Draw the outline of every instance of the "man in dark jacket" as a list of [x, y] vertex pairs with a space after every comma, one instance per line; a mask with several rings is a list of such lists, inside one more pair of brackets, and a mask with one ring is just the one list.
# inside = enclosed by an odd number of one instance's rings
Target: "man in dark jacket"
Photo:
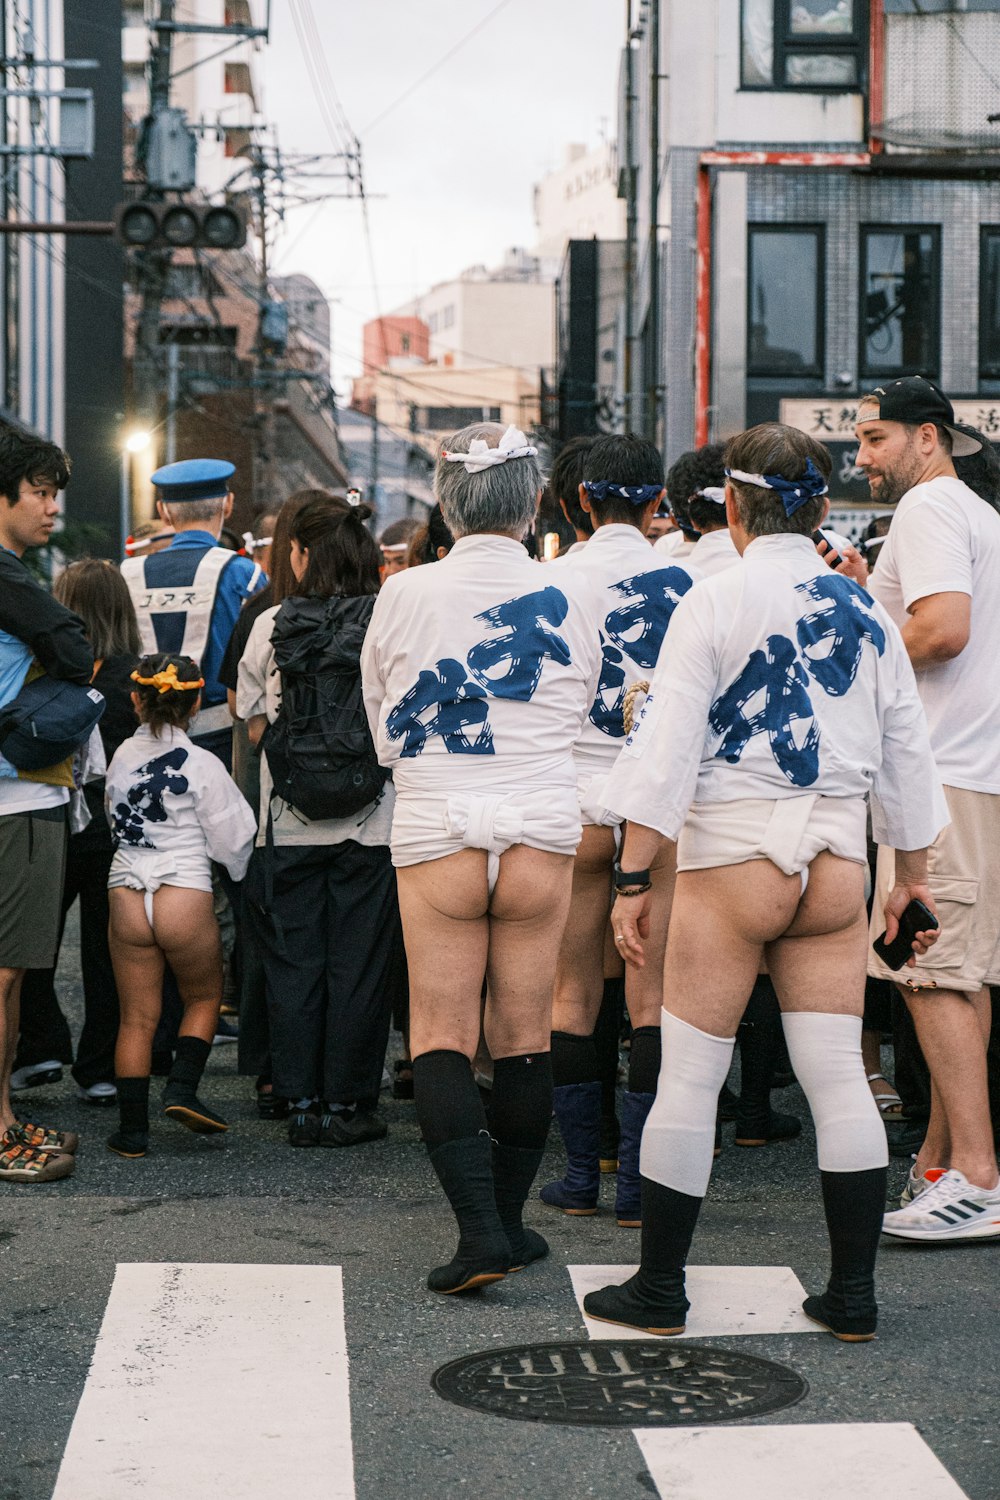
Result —
[[[68, 782], [62, 768], [33, 773], [29, 780], [0, 755], [0, 1012], [0, 1180], [23, 1182], [48, 1181], [71, 1174], [76, 1137], [16, 1120], [10, 1103], [9, 1082], [18, 1037], [21, 982], [26, 969], [51, 965], [56, 951], [67, 834]], [[59, 515], [58, 495], [69, 479], [67, 456], [55, 445], [6, 423], [0, 423], [0, 709], [16, 698], [32, 668], [40, 668], [49, 676], [82, 684], [90, 683], [95, 663], [80, 620], [38, 585], [22, 560], [25, 550], [48, 541]]]

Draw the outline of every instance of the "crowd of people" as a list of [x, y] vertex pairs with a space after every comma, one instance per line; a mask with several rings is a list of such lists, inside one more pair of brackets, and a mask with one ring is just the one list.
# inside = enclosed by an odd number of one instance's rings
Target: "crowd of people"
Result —
[[[740, 1147], [763, 1148], [799, 1135], [801, 1120], [772, 1106], [772, 1090], [796, 1078], [812, 1111], [831, 1256], [830, 1280], [804, 1311], [841, 1340], [866, 1341], [876, 1334], [875, 1259], [882, 1233], [939, 1244], [1000, 1235], [990, 1067], [991, 985], [1000, 983], [1000, 709], [988, 665], [1000, 652], [1000, 465], [984, 435], [957, 425], [949, 402], [929, 381], [908, 376], [862, 398], [856, 459], [882, 515], [858, 548], [828, 529], [830, 454], [807, 434], [771, 422], [680, 457], [667, 473], [653, 444], [625, 434], [573, 439], [544, 479], [535, 448], [517, 428], [477, 423], [444, 440], [435, 471], [436, 504], [424, 523], [396, 522], [375, 542], [360, 496], [301, 490], [232, 549], [221, 542], [233, 505], [232, 464], [190, 459], [156, 471], [157, 520], [136, 531], [122, 563], [72, 562], [47, 590], [22, 560], [51, 537], [70, 463], [54, 444], [0, 425], [0, 1181], [27, 1185], [70, 1175], [78, 1137], [14, 1108], [70, 1061], [82, 1101], [119, 1111], [107, 1147], [128, 1160], [155, 1150], [149, 1079], [165, 1076], [161, 1114], [197, 1133], [228, 1130], [202, 1083], [213, 1042], [234, 1037], [262, 1119], [281, 1121], [291, 1147], [350, 1147], [386, 1136], [379, 1100], [392, 1025], [402, 1034], [392, 1092], [413, 1101], [421, 1136], [459, 1229], [456, 1250], [427, 1280], [446, 1295], [484, 1286], [547, 1255], [546, 1239], [523, 1221], [555, 1117], [566, 1153], [562, 1176], [537, 1190], [547, 1208], [583, 1219], [597, 1211], [602, 1173], [616, 1172], [616, 1221], [642, 1231], [639, 1272], [586, 1298], [589, 1315], [661, 1335], [684, 1331], [684, 1270], [726, 1119]], [[85, 1021], [75, 1052], [56, 994], [55, 966], [68, 910], [79, 900]], [[542, 488], [574, 537], [544, 563], [533, 536]], [[911, 1159], [900, 1207], [885, 1211], [889, 1147]], [[896, 1059], [891, 1081], [880, 1060], [890, 1032]]]

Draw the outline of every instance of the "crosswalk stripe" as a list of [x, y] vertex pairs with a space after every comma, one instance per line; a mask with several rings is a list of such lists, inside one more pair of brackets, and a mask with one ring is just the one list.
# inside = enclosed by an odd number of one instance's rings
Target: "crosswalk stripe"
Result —
[[847, 1423], [638, 1430], [635, 1434], [651, 1477], [665, 1500], [731, 1500], [736, 1486], [742, 1500], [805, 1500], [884, 1500], [887, 1495], [907, 1496], [907, 1500], [965, 1500], [965, 1494], [910, 1423]]
[[141, 1264], [118, 1265], [95, 1352], [57, 1479], [53, 1500], [122, 1500], [141, 1495], [143, 1500], [214, 1499], [238, 1500], [270, 1493], [319, 1493], [327, 1500], [355, 1500], [342, 1276], [340, 1267], [303, 1265]]
[[[687, 1289], [691, 1305], [685, 1337], [708, 1337], [753, 1334], [817, 1333], [822, 1331], [800, 1311], [806, 1292], [790, 1268], [759, 1266], [691, 1267], [687, 1268]], [[570, 1265], [569, 1270], [576, 1299], [583, 1313], [583, 1297], [589, 1292], [627, 1279], [636, 1271], [636, 1266], [608, 1265]], [[646, 1338], [646, 1334], [583, 1317], [592, 1339]]]
[[[785, 1424], [634, 1429], [648, 1472], [663, 1500], [732, 1500], [735, 1483], [742, 1500], [806, 1500], [886, 1500], [886, 1475], [892, 1475], [891, 1491], [914, 1500], [967, 1500], [965, 1494], [910, 1423]], [[783, 1267], [687, 1267], [687, 1291], [691, 1305], [683, 1338], [822, 1331], [799, 1310], [805, 1292], [791, 1269]], [[572, 1265], [567, 1267], [583, 1320], [592, 1339], [643, 1339], [650, 1335], [590, 1319], [583, 1314], [583, 1298], [589, 1291], [627, 1279], [637, 1268], [633, 1266]]]

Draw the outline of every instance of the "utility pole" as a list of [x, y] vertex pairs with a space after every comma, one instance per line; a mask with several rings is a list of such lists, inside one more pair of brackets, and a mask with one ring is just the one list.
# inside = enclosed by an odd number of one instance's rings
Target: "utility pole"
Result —
[[660, 346], [660, 303], [658, 226], [660, 170], [660, 0], [650, 0], [649, 41], [649, 227], [648, 235], [649, 305], [647, 321], [647, 365], [649, 380], [647, 403], [646, 435], [655, 443], [658, 439], [657, 426], [660, 392], [660, 377], [662, 354]]
[[375, 510], [377, 519], [378, 506], [377, 501], [377, 490], [379, 474], [379, 442], [377, 404], [377, 397], [373, 394], [372, 401], [371, 427], [370, 476], [371, 491], [370, 502]]
[[634, 50], [632, 46], [631, 27], [632, 0], [625, 0], [626, 29], [624, 62], [625, 72], [625, 143], [626, 230], [624, 278], [623, 404], [624, 432], [635, 432], [633, 393], [635, 328], [635, 287], [637, 220], [635, 153], [635, 111]]
[[[134, 407], [138, 422], [150, 431], [158, 427], [159, 407], [159, 338], [162, 304], [166, 291], [170, 254], [161, 248], [139, 251], [138, 264], [142, 304], [137, 326], [134, 366]], [[160, 25], [156, 31], [150, 62], [150, 115], [145, 127], [148, 133], [154, 121], [169, 108], [170, 72], [174, 14], [174, 0], [160, 0]], [[161, 200], [166, 196], [161, 187], [147, 187], [146, 197]]]

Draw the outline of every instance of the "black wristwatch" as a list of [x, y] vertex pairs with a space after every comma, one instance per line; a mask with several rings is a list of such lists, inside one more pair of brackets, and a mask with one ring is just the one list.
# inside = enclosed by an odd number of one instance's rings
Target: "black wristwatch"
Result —
[[616, 859], [613, 865], [615, 893], [629, 896], [641, 894], [651, 888], [651, 874], [649, 869], [626, 872], [622, 870], [620, 861]]

